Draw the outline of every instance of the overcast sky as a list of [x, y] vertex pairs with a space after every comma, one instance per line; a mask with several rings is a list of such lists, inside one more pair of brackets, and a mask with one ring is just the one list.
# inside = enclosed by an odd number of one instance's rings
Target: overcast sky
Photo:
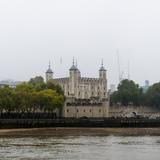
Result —
[[[104, 64], [108, 72], [108, 76], [109, 84], [116, 84], [118, 80], [117, 50], [119, 50], [121, 71], [124, 71], [124, 79], [128, 74], [128, 60], [130, 63], [130, 77], [138, 83], [143, 84], [147, 78], [152, 83], [160, 80], [160, 4], [159, 0], [0, 0], [0, 80], [4, 79], [27, 80], [31, 77], [38, 75], [44, 76], [50, 58], [55, 75], [53, 76], [58, 77], [68, 76], [68, 70], [72, 63], [72, 59], [73, 55], [77, 59], [79, 69], [81, 70], [82, 76], [97, 77], [102, 58], [104, 58]], [[59, 62], [62, 56], [62, 64]]]

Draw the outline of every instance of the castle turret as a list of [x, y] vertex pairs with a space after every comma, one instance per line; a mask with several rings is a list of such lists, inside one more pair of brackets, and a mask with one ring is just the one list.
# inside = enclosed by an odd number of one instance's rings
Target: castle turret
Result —
[[77, 95], [78, 85], [79, 80], [80, 76], [80, 71], [78, 69], [76, 64], [75, 63], [73, 58], [73, 64], [69, 71], [70, 71], [70, 78], [69, 76], [70, 82], [70, 90], [69, 94], [73, 96], [76, 96]]
[[107, 72], [103, 65], [103, 61], [102, 59], [102, 64], [99, 70], [99, 78], [105, 80], [106, 80], [107, 76]]
[[50, 61], [49, 63], [49, 67], [47, 71], [46, 72], [46, 82], [47, 82], [52, 79], [53, 79], [53, 72], [51, 68]]
[[102, 64], [99, 70], [99, 76], [100, 82], [101, 94], [100, 92], [102, 99], [107, 99], [107, 72], [103, 65], [103, 61], [102, 59]]

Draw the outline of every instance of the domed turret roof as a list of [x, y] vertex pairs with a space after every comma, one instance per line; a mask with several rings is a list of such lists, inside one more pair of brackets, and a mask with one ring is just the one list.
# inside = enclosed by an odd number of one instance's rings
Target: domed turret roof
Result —
[[49, 67], [47, 71], [45, 72], [48, 73], [53, 73], [52, 69], [51, 68], [50, 61], [49, 63]]
[[102, 58], [102, 63], [100, 68], [99, 71], [106, 71], [106, 69], [105, 69], [103, 64], [103, 60]]
[[75, 71], [78, 70], [77, 65], [75, 65], [75, 62], [73, 58], [73, 64], [70, 69], [70, 71], [75, 70]]
[[72, 70], [78, 70], [78, 69], [75, 65], [71, 65], [73, 66], [69, 69]]
[[103, 67], [105, 66], [101, 66], [102, 67], [98, 70], [100, 71], [105, 71], [107, 70]]
[[50, 69], [52, 68], [48, 68], [49, 69], [45, 72], [47, 73], [52, 73], [54, 72]]

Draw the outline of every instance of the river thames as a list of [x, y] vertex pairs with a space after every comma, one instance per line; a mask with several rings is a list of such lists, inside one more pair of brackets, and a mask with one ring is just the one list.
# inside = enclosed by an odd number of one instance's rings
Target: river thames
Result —
[[79, 136], [73, 135], [75, 136], [49, 136], [19, 137], [0, 137], [0, 160], [152, 160], [150, 159], [157, 160], [160, 158], [160, 136], [115, 136], [111, 135], [107, 136]]

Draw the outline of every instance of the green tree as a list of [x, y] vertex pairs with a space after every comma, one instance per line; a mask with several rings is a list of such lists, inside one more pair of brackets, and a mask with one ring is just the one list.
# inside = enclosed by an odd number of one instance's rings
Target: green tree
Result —
[[36, 78], [31, 78], [29, 82], [29, 83], [34, 84], [40, 83], [44, 83], [44, 81], [43, 77], [39, 76], [34, 77]]
[[44, 77], [38, 76], [34, 78], [31, 78], [29, 82], [27, 83], [31, 86], [33, 86], [31, 87], [38, 91], [46, 89], [46, 85], [43, 78]]
[[134, 81], [130, 80], [126, 80], [128, 79], [124, 80], [120, 83], [118, 87], [118, 91], [114, 93], [111, 97], [112, 102], [115, 103], [119, 103], [125, 106], [130, 105], [137, 105], [135, 106], [141, 105], [142, 101], [143, 93], [142, 94], [142, 90], [137, 84], [136, 85]]
[[15, 90], [15, 102], [17, 106], [16, 109], [17, 112], [29, 112], [31, 111], [33, 106], [32, 103], [32, 93], [34, 90], [33, 86], [28, 83], [23, 83], [19, 85], [18, 85]]
[[63, 95], [59, 95], [55, 90], [49, 89], [47, 89], [42, 91], [36, 92], [35, 91], [33, 98], [34, 96], [34, 102], [32, 102], [36, 105], [34, 106], [37, 106], [37, 109], [42, 110], [45, 112], [52, 112], [55, 108], [59, 108], [63, 107], [64, 101], [64, 97]]
[[3, 111], [9, 112], [14, 111], [15, 107], [15, 103], [14, 99], [15, 93], [13, 89], [8, 86], [3, 87], [5, 88], [0, 88], [0, 109], [1, 113]]
[[61, 86], [54, 82], [56, 81], [53, 80], [49, 80], [46, 85], [47, 89], [57, 90], [55, 91], [59, 94], [62, 94], [63, 96], [64, 93], [61, 87]]
[[160, 107], [160, 83], [155, 83], [157, 84], [153, 84], [149, 89], [145, 96], [145, 101], [146, 105], [151, 106]]
[[59, 85], [54, 83], [54, 81], [51, 81], [46, 84], [43, 79], [42, 77], [36, 77], [31, 79], [28, 83], [26, 82], [19, 85], [14, 89], [7, 86], [3, 88], [0, 88], [0, 112], [4, 111], [9, 112], [15, 111], [16, 112], [31, 112], [40, 111], [49, 112], [53, 112], [55, 108], [59, 108], [60, 109], [60, 111], [63, 106], [65, 100], [63, 92], [60, 86]]

